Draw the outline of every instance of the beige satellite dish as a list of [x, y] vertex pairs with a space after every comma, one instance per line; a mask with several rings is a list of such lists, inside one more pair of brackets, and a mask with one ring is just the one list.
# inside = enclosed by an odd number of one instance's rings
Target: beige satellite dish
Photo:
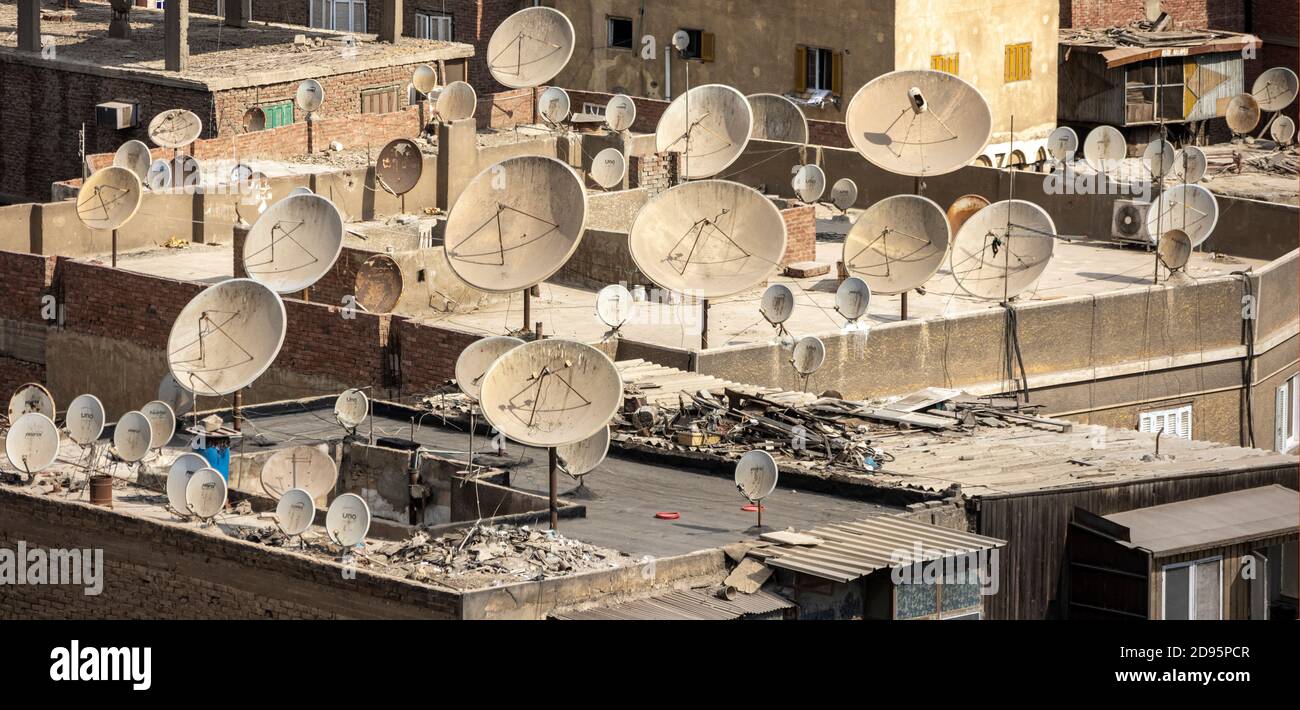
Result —
[[172, 326], [167, 347], [170, 372], [182, 388], [201, 396], [221, 396], [230, 394], [250, 384], [268, 368], [280, 351], [286, 333], [286, 316], [284, 306], [279, 296], [265, 286], [251, 279], [230, 279], [207, 288], [192, 299], [184, 308]]
[[751, 107], [752, 117], [751, 139], [807, 144], [809, 140], [809, 127], [806, 118], [801, 109], [788, 98], [777, 94], [763, 93], [748, 96], [747, 101]]
[[1193, 146], [1186, 146], [1179, 153], [1176, 163], [1177, 168], [1183, 182], [1188, 183], [1198, 183], [1204, 176], [1208, 167], [1208, 160], [1205, 154], [1200, 148]]
[[500, 356], [525, 343], [522, 339], [506, 336], [492, 336], [479, 339], [462, 350], [455, 365], [455, 376], [457, 384], [463, 393], [476, 400], [480, 398], [483, 377], [491, 366]]
[[917, 176], [945, 174], [966, 165], [982, 152], [991, 134], [992, 118], [988, 103], [975, 87], [951, 73], [928, 70], [899, 70], [880, 76], [862, 87], [849, 104], [845, 123], [853, 146], [874, 165], [894, 173]]
[[123, 143], [116, 151], [114, 155], [113, 166], [125, 168], [131, 171], [142, 184], [146, 181], [152, 158], [150, 150], [146, 144], [138, 140], [130, 140]]
[[836, 291], [835, 308], [838, 313], [847, 320], [850, 325], [854, 324], [866, 314], [870, 304], [871, 290], [866, 281], [857, 277], [849, 277], [842, 282]]
[[301, 82], [298, 86], [295, 93], [295, 103], [299, 109], [309, 114], [314, 113], [320, 109], [325, 98], [325, 92], [322, 85], [316, 79], [308, 79]]
[[718, 84], [698, 86], [675, 98], [661, 117], [656, 130], [656, 153], [674, 152], [681, 154], [679, 169], [681, 176], [688, 179], [706, 178], [718, 174], [729, 166], [741, 155], [749, 141], [752, 124], [752, 112], [745, 96], [732, 87]]
[[123, 415], [116, 423], [113, 435], [113, 448], [116, 455], [124, 461], [131, 463], [140, 461], [148, 453], [152, 439], [152, 426], [150, 420], [140, 411], [131, 411]]
[[1162, 235], [1173, 230], [1183, 231], [1189, 238], [1194, 248], [1208, 239], [1217, 224], [1219, 212], [1217, 201], [1212, 192], [1200, 185], [1179, 184], [1161, 193], [1151, 205], [1146, 216], [1147, 235]]
[[623, 154], [618, 149], [610, 147], [600, 151], [593, 159], [589, 174], [593, 181], [602, 188], [609, 189], [621, 185], [626, 175], [627, 167], [627, 162]]
[[1123, 134], [1116, 128], [1106, 125], [1095, 127], [1085, 138], [1084, 147], [1084, 157], [1087, 164], [1099, 173], [1107, 173], [1117, 168], [1127, 156], [1127, 146]]
[[538, 96], [538, 114], [546, 122], [554, 126], [559, 124], [568, 119], [571, 113], [571, 101], [567, 92], [559, 87], [549, 87]]
[[946, 213], [950, 228], [950, 234], [955, 235], [969, 218], [991, 204], [989, 200], [979, 195], [969, 194], [957, 198], [949, 207]]
[[1294, 71], [1286, 67], [1276, 67], [1265, 71], [1259, 75], [1253, 84], [1251, 94], [1261, 110], [1273, 112], [1285, 109], [1295, 101], [1300, 90], [1300, 81]]
[[48, 468], [56, 460], [60, 443], [59, 431], [52, 420], [44, 415], [36, 412], [28, 412], [13, 420], [5, 438], [5, 451], [10, 464], [24, 473], [29, 475]]
[[280, 498], [277, 504], [275, 512], [276, 522], [285, 534], [291, 536], [300, 535], [306, 532], [314, 522], [316, 509], [313, 498], [309, 492], [300, 488], [295, 488], [287, 491]]
[[1255, 98], [1250, 94], [1243, 93], [1235, 96], [1230, 100], [1225, 112], [1225, 121], [1232, 132], [1236, 134], [1245, 134], [1250, 132], [1258, 125], [1261, 115], [1261, 109]]
[[195, 403], [194, 394], [180, 386], [173, 375], [169, 372], [162, 379], [157, 390], [157, 399], [167, 403], [178, 417], [188, 414], [193, 410]]
[[784, 323], [792, 316], [795, 303], [794, 295], [790, 288], [784, 284], [772, 284], [764, 292], [760, 300], [760, 312], [767, 321], [774, 325], [779, 325]]
[[484, 415], [493, 426], [507, 437], [523, 444], [544, 447], [555, 447], [578, 442], [591, 436], [607, 425], [623, 400], [623, 385], [618, 370], [604, 353], [588, 345], [567, 340], [549, 339], [526, 343], [504, 353], [490, 367], [482, 379], [480, 400]]
[[172, 440], [174, 435], [177, 421], [175, 413], [167, 403], [159, 400], [155, 400], [148, 403], [139, 410], [149, 422], [150, 430], [149, 449], [160, 449]]
[[819, 370], [825, 362], [826, 350], [824, 343], [818, 338], [814, 336], [806, 336], [796, 342], [790, 360], [791, 364], [799, 375], [807, 378]]
[[844, 212], [855, 205], [858, 199], [859, 193], [858, 187], [854, 181], [848, 178], [841, 178], [832, 186], [831, 193], [831, 200], [835, 207]]
[[11, 396], [8, 403], [7, 414], [9, 421], [14, 421], [24, 414], [33, 412], [42, 414], [53, 421], [57, 411], [56, 404], [49, 390], [39, 383], [27, 383], [18, 387]]
[[345, 493], [335, 498], [328, 507], [326, 518], [326, 531], [332, 541], [344, 548], [352, 548], [363, 542], [371, 524], [371, 512], [364, 499], [354, 493]]
[[474, 116], [477, 104], [477, 95], [472, 86], [463, 81], [454, 81], [446, 86], [433, 89], [428, 95], [434, 107], [434, 112], [441, 121], [450, 122], [467, 119]]
[[1175, 229], [1166, 232], [1158, 239], [1157, 254], [1162, 264], [1171, 271], [1176, 271], [1184, 268], [1188, 263], [1193, 247], [1190, 237], [1181, 230]]
[[1270, 136], [1279, 146], [1286, 146], [1292, 143], [1296, 135], [1296, 124], [1290, 117], [1283, 115], [1278, 115], [1269, 126]]
[[975, 298], [1005, 302], [1017, 296], [1033, 286], [1046, 269], [1054, 248], [1056, 230], [1050, 215], [1038, 205], [1022, 200], [1008, 200], [991, 204], [968, 219], [957, 234], [952, 246], [950, 264], [951, 273], [961, 289]]
[[576, 250], [583, 233], [588, 200], [581, 179], [571, 167], [553, 158], [538, 156], [519, 156], [507, 159], [483, 171], [468, 184], [451, 210], [445, 228], [445, 250], [448, 263], [460, 278], [478, 290], [498, 293], [518, 291], [544, 281], [558, 271]]
[[147, 133], [152, 142], [159, 147], [177, 149], [193, 143], [198, 138], [202, 131], [202, 121], [195, 113], [182, 109], [171, 109], [156, 115], [151, 121], [147, 129]]
[[707, 299], [730, 295], [754, 287], [770, 276], [778, 267], [786, 249], [787, 231], [779, 210], [771, 201], [752, 188], [728, 181], [707, 180], [679, 185], [658, 195], [639, 210], [629, 237], [629, 248], [637, 267], [656, 284], [668, 290]]
[[623, 94], [618, 94], [611, 98], [605, 107], [605, 123], [613, 131], [622, 131], [629, 130], [635, 122], [637, 111], [636, 104], [632, 98]]
[[634, 297], [626, 287], [620, 284], [612, 284], [605, 287], [597, 294], [596, 305], [596, 315], [608, 327], [617, 330], [630, 318], [634, 304]]
[[606, 457], [611, 439], [609, 426], [603, 426], [593, 435], [576, 443], [559, 446], [556, 451], [560, 467], [567, 475], [578, 478], [594, 470]]
[[422, 94], [427, 95], [437, 86], [438, 80], [436, 72], [433, 67], [427, 64], [421, 64], [413, 71], [412, 78], [412, 84], [416, 91]]
[[180, 455], [172, 463], [169, 468], [165, 486], [168, 503], [173, 510], [182, 513], [188, 512], [186, 501], [186, 491], [190, 478], [198, 471], [209, 467], [207, 460], [199, 454], [188, 452]]
[[403, 278], [400, 267], [394, 259], [386, 254], [375, 254], [370, 257], [359, 267], [354, 280], [354, 295], [357, 303], [368, 313], [381, 314], [392, 312], [400, 301], [404, 286]]
[[486, 55], [489, 71], [498, 82], [510, 88], [532, 87], [546, 83], [559, 74], [567, 64], [574, 50], [575, 32], [572, 23], [563, 13], [549, 7], [531, 7], [515, 13], [504, 20], [493, 33], [487, 46]]
[[845, 239], [843, 251], [843, 262], [849, 273], [864, 280], [873, 292], [887, 295], [904, 293], [920, 286], [930, 279], [942, 264], [951, 237], [949, 224], [945, 211], [930, 199], [914, 195], [896, 195], [875, 203], [859, 217]]
[[251, 278], [281, 294], [297, 293], [311, 286], [332, 268], [341, 250], [343, 242], [343, 220], [335, 206], [326, 198], [313, 194], [291, 195], [276, 203], [258, 217], [246, 239], [242, 255], [244, 268]]
[[260, 477], [263, 489], [270, 497], [277, 499], [290, 489], [299, 488], [307, 490], [313, 499], [319, 498], [333, 491], [338, 478], [338, 469], [335, 463], [327, 454], [312, 446], [296, 446], [291, 448], [281, 449], [272, 454], [263, 464]]
[[1049, 136], [1047, 140], [1048, 151], [1055, 161], [1062, 163], [1072, 162], [1079, 147], [1079, 136], [1071, 127], [1062, 126], [1055, 129]]
[[202, 520], [210, 520], [220, 513], [226, 505], [228, 490], [227, 482], [219, 472], [211, 468], [203, 468], [193, 473], [186, 485], [185, 500], [185, 510]]
[[106, 414], [101, 401], [92, 394], [82, 394], [72, 400], [65, 415], [65, 428], [69, 437], [74, 443], [84, 447], [95, 443], [102, 434], [106, 421]]
[[133, 218], [141, 205], [142, 186], [135, 173], [125, 167], [111, 166], [102, 169], [92, 175], [83, 183], [76, 198], [77, 216], [88, 228], [100, 230], [116, 230]]
[[337, 420], [346, 428], [354, 430], [367, 419], [370, 412], [370, 401], [361, 389], [351, 388], [340, 394], [335, 403], [334, 414]]
[[1176, 164], [1177, 152], [1173, 145], [1166, 140], [1160, 139], [1148, 144], [1143, 156], [1143, 163], [1147, 170], [1154, 180], [1161, 179], [1170, 172]]
[[761, 450], [751, 450], [743, 455], [737, 463], [734, 472], [734, 482], [741, 494], [751, 503], [757, 503], [770, 496], [774, 491], [778, 481], [778, 468], [776, 462], [768, 452]]
[[810, 204], [818, 201], [824, 195], [827, 185], [827, 179], [825, 173], [820, 166], [809, 164], [798, 167], [792, 179], [792, 188], [797, 196], [802, 202]]

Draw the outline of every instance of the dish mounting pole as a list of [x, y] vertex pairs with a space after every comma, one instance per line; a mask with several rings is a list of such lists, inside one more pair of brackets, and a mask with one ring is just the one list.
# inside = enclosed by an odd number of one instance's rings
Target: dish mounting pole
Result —
[[700, 340], [701, 346], [701, 350], [706, 350], [709, 346], [709, 340], [708, 336], [709, 328], [709, 314], [710, 302], [708, 298], [702, 299], [701, 306], [701, 336]]
[[548, 447], [549, 471], [549, 505], [550, 529], [554, 531], [558, 529], [558, 455], [556, 447]]

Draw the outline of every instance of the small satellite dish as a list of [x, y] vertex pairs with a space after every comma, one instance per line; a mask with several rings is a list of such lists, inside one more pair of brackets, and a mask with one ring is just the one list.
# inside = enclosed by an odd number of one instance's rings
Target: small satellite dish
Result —
[[856, 204], [859, 193], [858, 188], [855, 182], [848, 178], [841, 178], [832, 186], [831, 193], [831, 200], [835, 207], [845, 212]]
[[1120, 165], [1127, 155], [1127, 146], [1123, 134], [1116, 128], [1106, 125], [1095, 127], [1085, 138], [1084, 147], [1084, 157], [1087, 164], [1099, 173], [1106, 173], [1115, 169]]
[[1258, 125], [1261, 115], [1261, 109], [1255, 98], [1250, 94], [1243, 93], [1235, 96], [1230, 100], [1225, 111], [1225, 120], [1230, 130], [1235, 134], [1248, 134]]
[[319, 111], [325, 98], [325, 92], [322, 86], [317, 80], [308, 79], [303, 81], [298, 85], [295, 95], [295, 103], [299, 109], [309, 114]]
[[1164, 177], [1175, 166], [1177, 153], [1173, 145], [1166, 140], [1160, 139], [1148, 144], [1143, 156], [1143, 163], [1153, 179], [1158, 180]]
[[24, 414], [33, 412], [42, 414], [53, 421], [57, 411], [56, 405], [50, 392], [43, 386], [37, 383], [27, 383], [18, 387], [11, 396], [7, 410], [8, 420], [14, 421]]
[[610, 441], [610, 430], [608, 426], [604, 426], [591, 436], [578, 442], [557, 447], [557, 454], [561, 468], [568, 475], [574, 477], [580, 477], [592, 471], [603, 461], [607, 454]]
[[869, 305], [871, 294], [870, 286], [862, 279], [857, 277], [851, 277], [844, 280], [837, 289], [835, 304], [836, 311], [850, 323], [855, 323], [866, 314]]
[[412, 139], [398, 138], [386, 144], [380, 152], [375, 165], [375, 178], [382, 188], [394, 195], [402, 195], [415, 188], [421, 178], [423, 167], [423, 157], [419, 147]]
[[142, 191], [141, 184], [135, 173], [125, 167], [111, 166], [97, 171], [85, 181], [79, 191], [76, 200], [78, 218], [89, 228], [100, 230], [115, 230], [127, 223], [134, 217], [141, 203]]
[[463, 81], [455, 81], [446, 86], [433, 89], [429, 94], [429, 98], [434, 106], [434, 112], [441, 121], [449, 122], [467, 119], [474, 116], [477, 104], [477, 95], [472, 86]]
[[326, 518], [326, 531], [332, 541], [345, 548], [351, 548], [363, 542], [368, 531], [371, 521], [371, 513], [364, 499], [354, 493], [345, 493], [335, 498], [328, 507]]
[[672, 41], [674, 48], [680, 52], [684, 52], [690, 47], [690, 34], [683, 30], [679, 30], [672, 36]]
[[316, 512], [313, 498], [309, 492], [300, 488], [295, 488], [287, 491], [280, 497], [275, 510], [276, 520], [282, 531], [289, 536], [301, 535], [309, 529], [314, 521]]
[[1197, 183], [1203, 178], [1208, 167], [1208, 161], [1206, 155], [1200, 148], [1193, 146], [1186, 146], [1180, 151], [1176, 164], [1183, 183]]
[[951, 237], [949, 223], [944, 211], [930, 199], [914, 195], [896, 195], [875, 203], [858, 218], [845, 239], [843, 251], [843, 263], [848, 272], [866, 282], [872, 292], [884, 294], [900, 294], [921, 286], [935, 273], [942, 264]]
[[172, 187], [172, 169], [169, 161], [163, 159], [159, 159], [154, 161], [150, 164], [146, 178], [146, 183], [149, 188], [154, 191], [164, 190]]
[[96, 442], [102, 434], [106, 421], [105, 411], [101, 401], [92, 394], [82, 394], [73, 399], [65, 415], [65, 428], [70, 439], [80, 446], [88, 446]]
[[950, 267], [954, 278], [961, 289], [975, 298], [987, 300], [1008, 301], [1033, 286], [1046, 268], [1053, 252], [1056, 232], [1054, 224], [1047, 212], [1037, 205], [1023, 200], [1008, 200], [995, 203], [981, 210], [966, 221], [955, 238], [951, 252]]
[[174, 376], [170, 372], [161, 379], [157, 392], [157, 399], [167, 403], [178, 417], [188, 414], [193, 410], [195, 402], [194, 395], [179, 385]]
[[187, 452], [180, 455], [172, 463], [169, 468], [166, 481], [166, 493], [170, 507], [177, 512], [184, 513], [188, 511], [186, 503], [186, 490], [190, 479], [195, 472], [209, 467], [207, 460], [199, 454]]
[[155, 145], [165, 148], [181, 148], [197, 140], [202, 131], [202, 121], [195, 113], [183, 109], [170, 109], [156, 115], [151, 121], [146, 132], [150, 139]]
[[1055, 161], [1062, 163], [1072, 162], [1079, 147], [1079, 137], [1073, 128], [1062, 126], [1055, 129], [1048, 137], [1047, 142], [1049, 152]]
[[333, 491], [338, 478], [338, 469], [335, 463], [327, 454], [312, 446], [296, 446], [276, 451], [264, 462], [261, 474], [262, 487], [269, 496], [277, 499], [290, 489], [300, 488], [307, 490], [313, 499], [321, 497]]
[[1300, 93], [1300, 81], [1294, 71], [1286, 67], [1276, 67], [1265, 71], [1259, 75], [1253, 84], [1251, 94], [1261, 110], [1273, 112], [1280, 111], [1291, 105]]
[[1147, 234], [1152, 235], [1161, 235], [1173, 230], [1183, 231], [1189, 238], [1193, 247], [1198, 246], [1210, 236], [1216, 226], [1219, 212], [1216, 198], [1209, 190], [1199, 185], [1179, 184], [1161, 193], [1152, 204], [1146, 215]]
[[567, 340], [550, 339], [528, 342], [504, 353], [491, 365], [482, 379], [480, 401], [484, 415], [504, 436], [526, 445], [548, 447], [574, 443], [590, 437], [608, 423], [623, 401], [623, 383], [618, 371], [607, 355], [589, 345]]
[[185, 510], [202, 520], [211, 520], [223, 510], [227, 501], [228, 489], [226, 481], [219, 472], [211, 468], [202, 468], [191, 475], [185, 489]]
[[681, 176], [688, 179], [706, 178], [718, 174], [732, 164], [743, 152], [749, 140], [753, 121], [750, 106], [744, 95], [732, 87], [718, 84], [710, 84], [696, 87], [677, 97], [663, 113], [656, 129], [656, 153], [675, 152], [681, 154], [679, 169]]
[[627, 288], [620, 284], [612, 284], [605, 287], [597, 294], [596, 305], [596, 314], [605, 325], [615, 330], [619, 329], [630, 317], [634, 304], [633, 296]]
[[355, 430], [358, 426], [364, 422], [369, 415], [370, 409], [370, 402], [364, 392], [359, 389], [353, 388], [342, 392], [336, 400], [334, 408], [334, 414], [337, 420], [346, 428]]
[[492, 336], [479, 339], [462, 350], [455, 365], [455, 376], [457, 384], [463, 393], [476, 400], [480, 399], [482, 381], [485, 374], [491, 366], [500, 356], [524, 343], [522, 339], [506, 336]]
[[746, 96], [752, 113], [751, 139], [805, 144], [809, 143], [809, 129], [807, 120], [801, 109], [788, 98], [777, 94], [764, 93]]
[[792, 188], [801, 201], [811, 204], [817, 202], [823, 195], [827, 186], [827, 178], [821, 167], [812, 164], [802, 166], [797, 169], [792, 180]]
[[1291, 144], [1296, 135], [1296, 124], [1290, 117], [1283, 115], [1278, 115], [1273, 121], [1270, 126], [1270, 137], [1280, 146], [1286, 146]]
[[550, 87], [541, 93], [538, 99], [538, 113], [544, 121], [554, 126], [567, 120], [571, 112], [571, 102], [568, 93], [560, 87]]
[[1176, 271], [1185, 267], [1189, 260], [1193, 248], [1190, 237], [1183, 231], [1175, 229], [1168, 231], [1159, 238], [1157, 249], [1158, 256], [1162, 264], [1171, 271]]
[[383, 314], [392, 312], [399, 302], [403, 289], [403, 277], [399, 266], [393, 258], [385, 254], [377, 254], [368, 258], [358, 269], [354, 283], [354, 296], [358, 304], [368, 313]]
[[945, 174], [966, 165], [982, 152], [992, 132], [992, 117], [988, 103], [976, 88], [953, 74], [931, 70], [899, 70], [882, 75], [862, 87], [849, 104], [845, 125], [854, 148], [876, 166], [894, 173], [917, 176]]
[[760, 312], [767, 321], [774, 325], [779, 325], [785, 322], [791, 317], [795, 304], [794, 294], [789, 287], [784, 284], [772, 284], [764, 292], [761, 299]]
[[593, 159], [589, 175], [596, 184], [605, 189], [613, 188], [622, 184], [627, 170], [627, 162], [623, 154], [618, 149], [610, 147], [600, 151]]
[[258, 106], [254, 106], [247, 109], [242, 116], [242, 125], [244, 132], [249, 133], [265, 130], [267, 117], [264, 109]]
[[116, 423], [113, 435], [113, 448], [118, 457], [129, 463], [137, 462], [144, 458], [150, 447], [152, 436], [152, 429], [150, 421], [141, 411], [131, 411], [123, 415]]
[[150, 432], [149, 449], [160, 449], [171, 441], [175, 433], [176, 423], [176, 417], [170, 406], [164, 401], [156, 400], [148, 403], [139, 410], [150, 423]]
[[605, 111], [605, 121], [608, 128], [614, 131], [624, 131], [630, 129], [635, 121], [637, 113], [636, 104], [632, 98], [623, 94], [618, 94], [611, 98], [607, 104]]
[[138, 140], [129, 140], [122, 144], [114, 154], [113, 166], [129, 169], [142, 184], [146, 181], [152, 160], [150, 150], [146, 144]]
[[58, 430], [53, 421], [41, 413], [28, 412], [13, 420], [5, 438], [5, 451], [10, 464], [27, 474], [36, 473], [52, 465], [56, 459], [60, 443]]
[[790, 361], [796, 371], [803, 377], [808, 377], [820, 369], [824, 363], [826, 355], [825, 345], [820, 339], [814, 336], [806, 336], [795, 343]]
[[583, 233], [587, 207], [587, 196], [581, 179], [571, 167], [553, 158], [532, 155], [509, 158], [486, 169], [470, 181], [451, 210], [446, 223], [444, 246], [449, 265], [461, 279], [477, 289], [497, 293], [518, 291], [544, 281], [558, 271], [576, 250]]
[[326, 198], [313, 194], [289, 196], [273, 205], [256, 220], [246, 238], [242, 257], [245, 270], [251, 278], [281, 294], [297, 293], [311, 286], [331, 269], [341, 251], [343, 242], [343, 220], [335, 206]]
[[549, 82], [562, 71], [569, 61], [574, 49], [575, 33], [572, 23], [563, 13], [549, 7], [530, 7], [507, 17], [492, 34], [485, 52], [490, 73], [500, 83], [509, 88], [520, 88], [536, 86]]
[[681, 184], [659, 194], [641, 208], [634, 222], [629, 238], [629, 249], [638, 268], [660, 287], [675, 292], [692, 294], [699, 298], [717, 298], [753, 288], [771, 275], [779, 265], [786, 249], [787, 229], [780, 212], [772, 202], [754, 189], [730, 181], [706, 180]]
[[778, 479], [778, 468], [776, 462], [768, 452], [761, 450], [751, 450], [743, 455], [736, 464], [734, 479], [736, 486], [744, 497], [752, 503], [756, 503], [770, 496], [776, 487]]
[[989, 205], [991, 201], [979, 195], [969, 194], [957, 198], [948, 209], [946, 213], [950, 228], [950, 234], [954, 235], [958, 233], [962, 225], [972, 216]]
[[251, 279], [231, 279], [209, 287], [194, 297], [181, 312], [172, 326], [167, 348], [170, 371], [180, 386], [196, 395], [219, 396], [230, 394], [250, 384], [268, 368], [280, 351], [286, 331], [286, 315], [282, 299], [267, 287]]
[[421, 94], [428, 95], [437, 85], [438, 81], [436, 71], [429, 64], [421, 64], [413, 71], [412, 78], [412, 84], [416, 90]]

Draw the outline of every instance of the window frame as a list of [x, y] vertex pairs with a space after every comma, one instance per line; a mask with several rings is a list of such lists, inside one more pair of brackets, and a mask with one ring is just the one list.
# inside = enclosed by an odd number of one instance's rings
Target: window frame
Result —
[[[807, 91], [826, 91], [834, 94], [834, 75], [835, 51], [827, 48], [809, 45], [805, 47], [807, 52], [807, 62], [805, 68], [805, 85]], [[824, 79], [825, 86], [820, 85], [824, 82], [817, 81], [818, 77]], [[821, 57], [825, 57], [825, 67], [822, 66]], [[821, 76], [824, 68], [825, 75]]]
[[1284, 453], [1300, 445], [1300, 399], [1297, 388], [1300, 383], [1300, 375], [1293, 375], [1288, 378], [1275, 391], [1275, 450]]
[[935, 54], [931, 55], [931, 69], [937, 71], [948, 73], [955, 76], [959, 76], [960, 62], [960, 52], [953, 52], [951, 53]]
[[[294, 99], [288, 98], [258, 102], [255, 106], [261, 109], [266, 117], [267, 121], [264, 129], [271, 129], [291, 125], [296, 122], [296, 105]], [[271, 109], [278, 108], [281, 112], [287, 107], [289, 120], [287, 123], [279, 123], [272, 126], [271, 115]]]
[[[680, 58], [687, 61], [704, 61], [703, 48], [705, 31], [701, 29], [695, 28], [681, 27], [677, 30], [686, 32], [690, 35], [691, 39], [687, 49], [679, 53]], [[693, 49], [695, 54], [689, 54]]]
[[1218, 618], [1205, 620], [1224, 620], [1223, 591], [1224, 582], [1223, 573], [1223, 555], [1215, 555], [1205, 558], [1161, 565], [1161, 620], [1168, 620], [1168, 606], [1169, 587], [1167, 580], [1167, 574], [1169, 570], [1183, 568], [1190, 568], [1188, 574], [1188, 600], [1189, 620], [1203, 620], [1196, 617], [1196, 569], [1200, 564], [1217, 563]]
[[[358, 114], [362, 115], [380, 115], [398, 111], [404, 108], [400, 105], [401, 87], [397, 84], [374, 86], [362, 89], [358, 92], [359, 106]], [[367, 96], [379, 95], [390, 92], [393, 96], [393, 108], [389, 111], [382, 111], [378, 112], [365, 110]]]
[[[1138, 431], [1155, 434], [1160, 430], [1159, 422], [1164, 424], [1164, 436], [1170, 436], [1186, 440], [1194, 440], [1194, 408], [1192, 402], [1169, 407], [1139, 412]], [[1185, 411], [1187, 416], [1186, 435], [1180, 433], [1179, 417]], [[1171, 417], [1173, 422], [1172, 431], [1170, 425]]]
[[[635, 26], [632, 18], [613, 15], [607, 15], [606, 18], [607, 39], [606, 48], [611, 50], [622, 51], [634, 51], [636, 46], [635, 33]], [[616, 21], [628, 23], [628, 42], [627, 46], [619, 46], [614, 44], [614, 24]]]
[[1004, 45], [1004, 83], [1015, 83], [1033, 81], [1033, 42], [1019, 42], [1010, 44]]
[[[419, 10], [415, 12], [416, 37], [420, 39], [454, 42], [454, 20], [452, 15], [445, 13], [433, 11]], [[440, 38], [438, 30], [445, 25], [446, 29], [446, 36]]]
[[[356, 34], [363, 34], [367, 32], [368, 15], [367, 17], [369, 0], [309, 0], [309, 27]], [[359, 29], [354, 27], [342, 28], [336, 27], [337, 11], [336, 6], [341, 4], [349, 6], [349, 17], [352, 22], [349, 24], [356, 25], [355, 21], [359, 16], [362, 25]], [[323, 12], [328, 7], [328, 18], [318, 17], [317, 8], [319, 4]], [[360, 13], [356, 13], [359, 5]], [[329, 24], [317, 24], [327, 22]]]

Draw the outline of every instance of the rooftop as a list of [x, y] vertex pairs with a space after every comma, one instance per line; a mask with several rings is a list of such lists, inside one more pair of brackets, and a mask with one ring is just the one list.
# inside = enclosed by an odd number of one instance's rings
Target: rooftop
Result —
[[1253, 35], [1216, 30], [1189, 29], [1171, 30], [1160, 28], [1150, 22], [1141, 22], [1124, 26], [1108, 28], [1064, 28], [1060, 30], [1060, 43], [1069, 50], [1099, 53], [1106, 59], [1109, 68], [1166, 56], [1183, 56], [1225, 52], [1240, 53], [1247, 47], [1258, 47], [1261, 40]]
[[1294, 535], [1300, 522], [1300, 492], [1277, 485], [1271, 485], [1144, 508], [1103, 516], [1108, 520], [1129, 529], [1127, 546], [1145, 549], [1162, 556], [1243, 542], [1250, 542], [1287, 534]]

